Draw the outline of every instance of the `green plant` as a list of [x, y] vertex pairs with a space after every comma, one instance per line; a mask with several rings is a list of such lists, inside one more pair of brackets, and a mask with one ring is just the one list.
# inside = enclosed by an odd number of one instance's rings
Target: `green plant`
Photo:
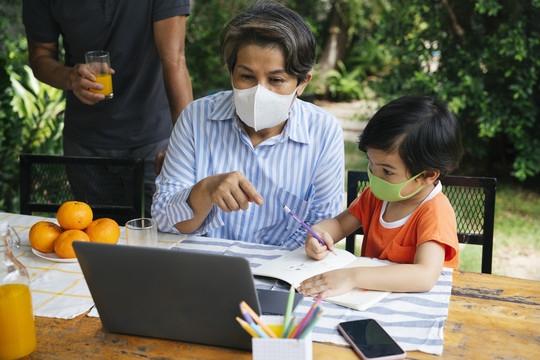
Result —
[[238, 13], [246, 8], [251, 1], [246, 0], [230, 1], [215, 0], [195, 1], [192, 13], [188, 19], [186, 33], [186, 59], [188, 68], [192, 82], [194, 97], [196, 99], [221, 90], [230, 89], [230, 79], [226, 69], [220, 58], [220, 34], [225, 25]]
[[338, 61], [339, 70], [330, 70], [324, 74], [322, 76], [325, 81], [327, 86], [327, 90], [331, 96], [332, 99], [339, 101], [345, 101], [355, 99], [364, 99], [368, 93], [367, 89], [367, 85], [365, 81], [365, 70], [361, 67], [357, 67], [350, 71], [349, 72], [342, 61]]
[[540, 0], [531, 0], [516, 2], [508, 0], [479, 0], [467, 2], [452, 0], [437, 3], [427, 0], [408, 0], [395, 3], [390, 11], [384, 14], [377, 35], [393, 53], [394, 60], [388, 72], [376, 86], [376, 90], [388, 99], [407, 94], [419, 94], [434, 95], [447, 101], [460, 120], [466, 152], [465, 162], [472, 165], [468, 171], [483, 175], [495, 175], [500, 178], [509, 172], [520, 181], [540, 175], [540, 98], [539, 76], [540, 60]]
[[37, 149], [54, 154], [61, 152], [61, 140], [63, 125], [62, 119], [65, 108], [65, 102], [63, 98], [63, 91], [47, 85], [37, 80], [33, 75], [31, 68], [25, 65], [23, 77], [14, 73], [10, 74], [10, 78], [14, 94], [11, 104], [16, 113], [22, 121], [23, 125], [21, 136], [23, 141], [20, 145], [21, 152], [32, 152]]
[[[192, 83], [194, 98], [196, 99], [218, 91], [231, 89], [230, 79], [226, 69], [220, 57], [220, 35], [225, 26], [234, 16], [243, 11], [254, 1], [250, 0], [237, 0], [233, 1], [213, 0], [195, 1], [192, 12], [188, 19], [186, 31], [186, 60]], [[327, 6], [324, 2], [310, 2], [289, 0], [279, 1], [279, 2], [299, 12], [310, 25], [316, 37], [318, 50], [321, 46], [322, 37], [317, 35], [324, 29]]]
[[11, 85], [6, 91], [11, 99], [10, 103], [11, 107], [3, 120], [1, 129], [2, 135], [0, 146], [3, 155], [0, 192], [3, 201], [0, 206], [7, 211], [17, 212], [18, 206], [18, 157], [21, 152], [58, 154], [62, 151], [61, 139], [63, 124], [62, 120], [65, 104], [62, 91], [51, 87], [35, 79], [30, 68], [24, 65], [22, 75], [7, 70]]

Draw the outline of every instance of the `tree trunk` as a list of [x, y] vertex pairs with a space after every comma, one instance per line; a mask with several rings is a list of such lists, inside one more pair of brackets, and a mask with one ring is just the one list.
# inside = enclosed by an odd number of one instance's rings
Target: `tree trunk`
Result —
[[321, 73], [324, 73], [329, 70], [337, 68], [337, 64], [339, 60], [344, 60], [346, 55], [346, 48], [348, 41], [348, 27], [334, 4], [331, 14], [331, 22], [329, 28], [328, 38], [319, 62], [319, 68]]

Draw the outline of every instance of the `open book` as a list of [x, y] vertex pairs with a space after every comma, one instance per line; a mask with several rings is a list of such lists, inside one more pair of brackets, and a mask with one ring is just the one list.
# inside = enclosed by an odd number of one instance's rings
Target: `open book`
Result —
[[[252, 270], [254, 275], [263, 276], [279, 279], [291, 284], [296, 288], [299, 286], [302, 281], [315, 275], [335, 269], [364, 266], [376, 266], [387, 265], [388, 263], [381, 260], [366, 258], [358, 258], [350, 252], [334, 248], [336, 255], [330, 254], [324, 259], [319, 261], [311, 259], [306, 254], [303, 246], [291, 252], [276, 259], [270, 261]], [[365, 310], [389, 294], [391, 292], [385, 292], [359, 289], [355, 289], [345, 294], [326, 298], [325, 301], [337, 304], [359, 310]]]

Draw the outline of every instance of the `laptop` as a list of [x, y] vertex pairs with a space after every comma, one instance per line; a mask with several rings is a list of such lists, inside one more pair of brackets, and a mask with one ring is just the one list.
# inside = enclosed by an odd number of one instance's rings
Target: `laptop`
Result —
[[[187, 252], [164, 249], [88, 242], [74, 242], [73, 246], [83, 273], [104, 328], [111, 332], [205, 344], [232, 348], [251, 349], [251, 336], [245, 332], [234, 318], [242, 317], [239, 307], [240, 302], [245, 301], [257, 314], [266, 313], [261, 307], [262, 298], [268, 301], [269, 313], [275, 314], [281, 309], [285, 311], [288, 296], [288, 292], [263, 291], [260, 299], [255, 286], [249, 263], [246, 258], [195, 252]], [[294, 306], [302, 299], [302, 294], [296, 294]]]

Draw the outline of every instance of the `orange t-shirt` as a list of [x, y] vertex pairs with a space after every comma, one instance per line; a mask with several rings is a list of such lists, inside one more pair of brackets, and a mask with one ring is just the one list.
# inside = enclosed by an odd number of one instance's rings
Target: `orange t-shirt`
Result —
[[364, 241], [362, 247], [362, 256], [384, 259], [400, 263], [414, 263], [416, 249], [419, 245], [428, 241], [435, 241], [445, 247], [445, 267], [457, 268], [459, 261], [459, 245], [457, 237], [457, 228], [455, 214], [451, 205], [447, 198], [440, 190], [440, 184], [434, 191], [440, 191], [430, 199], [421, 204], [410, 216], [404, 224], [396, 227], [383, 226], [380, 221], [383, 202], [375, 197], [368, 187], [350, 206], [348, 210], [361, 221], [364, 229]]

